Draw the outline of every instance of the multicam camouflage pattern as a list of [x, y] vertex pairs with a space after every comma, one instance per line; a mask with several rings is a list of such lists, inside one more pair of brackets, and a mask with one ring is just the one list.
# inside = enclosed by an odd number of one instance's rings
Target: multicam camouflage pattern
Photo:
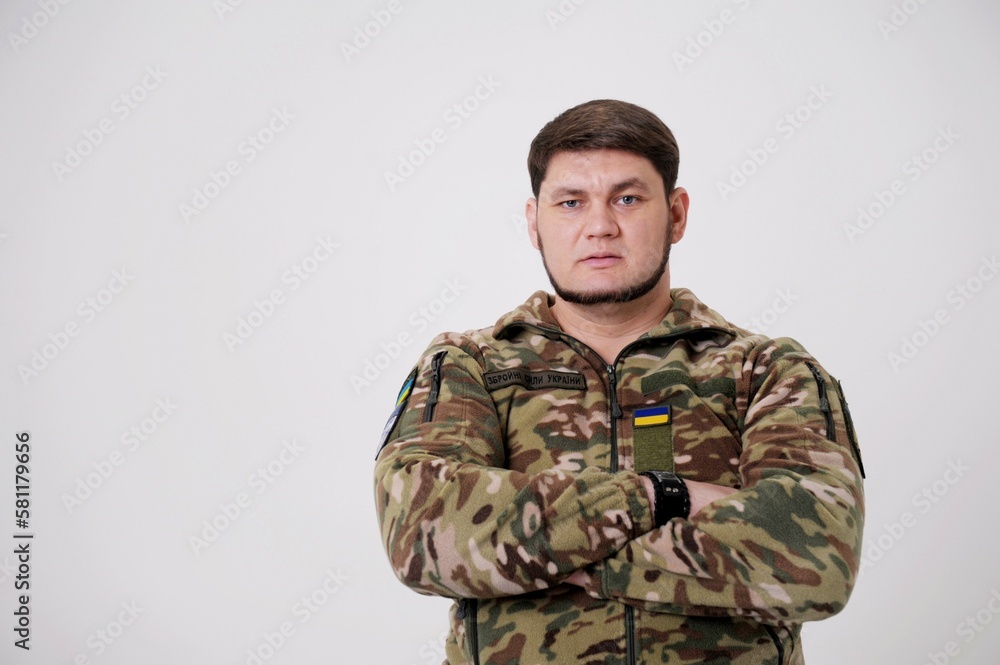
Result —
[[[418, 364], [412, 394], [376, 462], [375, 493], [383, 539], [394, 573], [417, 592], [454, 598], [446, 662], [487, 664], [578, 663], [732, 663], [754, 665], [804, 662], [799, 638], [801, 622], [829, 617], [845, 607], [858, 569], [864, 511], [860, 455], [840, 387], [796, 341], [755, 336], [727, 322], [684, 289], [674, 289], [674, 305], [661, 325], [624, 349], [611, 369], [594, 351], [560, 331], [549, 310], [548, 295], [540, 291], [490, 329], [438, 337]], [[671, 406], [671, 422], [656, 434], [673, 449], [673, 464], [680, 477], [741, 489], [691, 517], [656, 528], [635, 467], [635, 410], [657, 405]], [[588, 573], [586, 589], [562, 581], [579, 568]], [[553, 370], [568, 373], [565, 382], [551, 375]]]

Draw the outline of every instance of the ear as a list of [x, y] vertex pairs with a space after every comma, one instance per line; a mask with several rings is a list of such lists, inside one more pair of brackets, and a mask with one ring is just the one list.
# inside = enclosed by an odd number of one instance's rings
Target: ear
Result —
[[537, 217], [537, 199], [533, 198], [529, 198], [526, 203], [525, 210], [525, 214], [527, 221], [528, 234], [532, 245], [536, 250], [540, 248], [538, 240]]
[[671, 217], [671, 236], [670, 243], [676, 243], [682, 239], [686, 230], [687, 216], [689, 205], [689, 195], [682, 187], [676, 187], [671, 193], [668, 199], [668, 205]]

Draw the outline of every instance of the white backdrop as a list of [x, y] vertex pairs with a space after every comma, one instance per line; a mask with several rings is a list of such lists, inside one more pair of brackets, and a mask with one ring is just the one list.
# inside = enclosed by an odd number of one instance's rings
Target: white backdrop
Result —
[[[845, 612], [805, 630], [808, 663], [994, 664], [1000, 654], [1000, 581], [996, 505], [998, 360], [991, 348], [1000, 318], [996, 181], [1000, 8], [986, 0], [796, 3], [789, 0], [480, 2], [191, 0], [157, 3], [8, 0], [0, 10], [0, 289], [2, 361], [0, 368], [0, 663], [66, 665], [145, 663], [369, 663], [409, 665], [440, 662], [447, 601], [414, 595], [393, 578], [378, 539], [372, 490], [374, 448], [401, 382], [427, 342], [440, 330], [483, 327], [548, 283], [523, 228], [528, 143], [543, 124], [567, 107], [592, 98], [620, 98], [646, 106], [663, 117], [681, 143], [680, 179], [693, 198], [687, 235], [674, 252], [672, 277], [736, 323], [799, 340], [845, 383], [868, 471], [865, 571]], [[16, 435], [30, 432], [28, 528], [15, 524]], [[14, 647], [18, 584], [29, 583], [30, 652]], [[30, 541], [29, 573], [20, 580], [15, 547]]]

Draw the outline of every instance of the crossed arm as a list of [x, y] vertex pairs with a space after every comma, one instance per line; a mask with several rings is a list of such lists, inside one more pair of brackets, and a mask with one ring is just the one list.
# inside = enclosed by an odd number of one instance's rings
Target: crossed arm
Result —
[[[684, 481], [688, 491], [690, 500], [690, 511], [689, 518], [694, 516], [710, 503], [727, 497], [738, 491], [734, 488], [691, 480]], [[594, 583], [590, 574], [585, 569], [580, 569], [573, 572], [564, 582], [585, 588], [592, 588]], [[640, 476], [641, 481], [651, 508], [655, 513], [655, 494], [652, 481], [644, 476]]]
[[775, 624], [824, 618], [842, 609], [854, 584], [864, 511], [860, 475], [849, 445], [843, 411], [834, 403], [828, 415], [820, 410], [814, 377], [802, 357], [789, 357], [763, 374], [746, 414], [740, 490], [687, 480], [692, 500], [691, 516], [654, 529], [649, 481], [629, 470], [613, 473], [590, 467], [580, 470], [550, 469], [531, 475], [505, 469], [505, 449], [495, 408], [482, 385], [475, 359], [453, 347], [443, 368], [444, 377], [433, 422], [423, 422], [430, 387], [419, 378], [394, 439], [382, 451], [376, 469], [376, 498], [385, 546], [397, 577], [419, 592], [452, 597], [493, 597], [515, 595], [564, 583], [577, 584], [596, 597], [611, 598], [654, 611], [707, 616], [740, 614]]

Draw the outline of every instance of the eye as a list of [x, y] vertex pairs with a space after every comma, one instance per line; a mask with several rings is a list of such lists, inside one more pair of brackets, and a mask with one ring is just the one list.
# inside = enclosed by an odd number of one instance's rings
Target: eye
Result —
[[632, 205], [638, 202], [638, 198], [633, 195], [625, 195], [620, 198], [621, 202], [626, 205]]
[[568, 200], [560, 203], [560, 206], [569, 209], [573, 209], [579, 206], [579, 200]]

